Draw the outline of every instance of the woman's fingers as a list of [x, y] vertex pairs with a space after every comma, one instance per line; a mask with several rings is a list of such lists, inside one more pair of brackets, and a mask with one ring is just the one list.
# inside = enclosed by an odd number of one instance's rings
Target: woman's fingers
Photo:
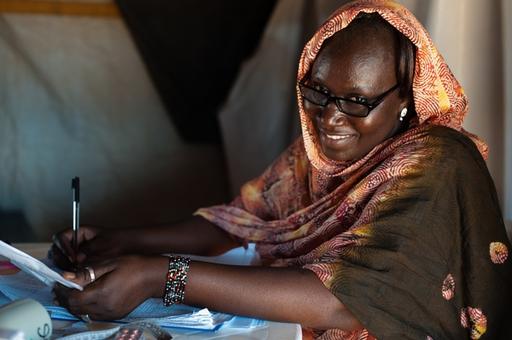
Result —
[[60, 248], [59, 248], [54, 244], [53, 244], [50, 249], [48, 256], [59, 268], [67, 270], [72, 270], [73, 266], [69, 258], [64, 254]]
[[[84, 290], [80, 291], [75, 289], [68, 288], [60, 284], [55, 285], [53, 291], [55, 296], [56, 304], [65, 308], [71, 313], [78, 316], [86, 314], [93, 320], [112, 320], [121, 318], [131, 310], [125, 311], [119, 308], [119, 303], [113, 303], [112, 295], [116, 295], [116, 291], [111, 288], [112, 282], [108, 283], [110, 272], [103, 270], [108, 267], [101, 267], [99, 272], [102, 276], [98, 279], [85, 285]], [[86, 271], [81, 271], [75, 275], [75, 282], [82, 282], [86, 280], [90, 280], [90, 274], [86, 274], [87, 268]], [[68, 277], [73, 277], [73, 273], [66, 273]]]
[[78, 305], [70, 307], [69, 311], [74, 315], [80, 317], [84, 315], [88, 315], [91, 320], [95, 320], [104, 321], [109, 320], [109, 317], [103, 312], [102, 311], [101, 306], [100, 306], [95, 302], [93, 303], [81, 305]]
[[114, 261], [108, 260], [101, 263], [97, 263], [86, 266], [79, 270], [75, 272], [65, 272], [61, 275], [66, 279], [72, 281], [82, 286], [86, 286], [101, 278], [101, 277], [115, 269], [116, 266]]
[[75, 289], [68, 288], [60, 284], [56, 284], [53, 290], [55, 297], [54, 303], [59, 306], [66, 308], [70, 313], [79, 317], [86, 314], [93, 320], [100, 320], [104, 319], [102, 313], [98, 313], [101, 309], [98, 305], [96, 299], [91, 300], [90, 297], [91, 294], [85, 294]]
[[96, 257], [97, 254], [103, 254], [104, 250], [102, 246], [103, 241], [102, 243], [101, 237], [100, 237], [90, 240], [85, 240], [80, 246], [80, 252], [85, 256], [90, 259]]
[[80, 291], [76, 289], [69, 288], [57, 283], [53, 288], [53, 292], [60, 306], [62, 306], [68, 309], [72, 312], [77, 311], [80, 306], [90, 305], [102, 300], [102, 292], [100, 288], [102, 282], [90, 282], [90, 278], [82, 270], [76, 274], [68, 272], [63, 274], [64, 277], [84, 286], [84, 290]]
[[74, 257], [74, 250], [71, 244], [71, 232], [67, 230], [66, 231], [60, 232], [52, 236], [53, 245], [54, 245], [56, 249], [60, 250], [61, 253], [67, 257], [70, 262], [72, 262]]
[[[52, 237], [54, 253], [55, 253], [55, 261], [57, 265], [65, 264], [63, 258], [67, 258], [67, 261], [71, 263], [76, 263], [80, 264], [85, 262], [88, 257], [86, 252], [81, 248], [85, 245], [88, 248], [87, 244], [94, 243], [90, 241], [95, 238], [98, 233], [99, 229], [95, 227], [84, 226], [80, 228], [77, 241], [78, 249], [74, 249], [73, 240], [73, 233], [70, 229], [59, 232]], [[64, 268], [69, 268], [69, 266], [61, 266]]]
[[84, 253], [89, 261], [96, 261], [98, 260], [121, 255], [120, 248], [120, 244], [121, 242], [118, 237], [118, 233], [114, 231], [110, 230], [105, 230], [100, 234], [96, 235], [93, 239], [87, 239], [82, 242], [80, 246], [80, 251]]
[[69, 303], [73, 298], [74, 300], [74, 291], [80, 292], [79, 291], [74, 289], [68, 288], [64, 286], [59, 283], [56, 283], [52, 291], [55, 297], [55, 300], [57, 300], [59, 306], [61, 306], [69, 310]]

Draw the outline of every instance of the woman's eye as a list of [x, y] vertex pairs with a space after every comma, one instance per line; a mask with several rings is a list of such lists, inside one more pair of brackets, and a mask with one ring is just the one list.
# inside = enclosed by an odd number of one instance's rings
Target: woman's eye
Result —
[[359, 96], [350, 98], [352, 100], [358, 103], [363, 104], [368, 104], [368, 99], [363, 97], [357, 97]]
[[325, 94], [329, 94], [329, 91], [325, 88], [319, 85], [313, 85], [312, 87], [317, 91], [322, 93]]

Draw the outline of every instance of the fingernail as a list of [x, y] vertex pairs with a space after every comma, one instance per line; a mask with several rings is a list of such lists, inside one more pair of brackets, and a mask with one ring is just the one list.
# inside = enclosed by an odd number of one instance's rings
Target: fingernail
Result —
[[63, 277], [67, 279], [74, 279], [76, 278], [76, 274], [72, 272], [65, 272], [64, 274], [63, 272]]

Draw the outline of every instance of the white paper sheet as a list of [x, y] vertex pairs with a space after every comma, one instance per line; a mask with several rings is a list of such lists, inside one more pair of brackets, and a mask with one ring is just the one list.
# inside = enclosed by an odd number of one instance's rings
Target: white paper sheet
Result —
[[0, 255], [8, 259], [21, 270], [33, 276], [41, 281], [48, 286], [53, 286], [57, 282], [67, 287], [77, 289], [81, 291], [84, 289], [81, 286], [71, 281], [64, 279], [61, 275], [50, 268], [42, 262], [27, 254], [13, 247], [2, 241], [0, 241]]

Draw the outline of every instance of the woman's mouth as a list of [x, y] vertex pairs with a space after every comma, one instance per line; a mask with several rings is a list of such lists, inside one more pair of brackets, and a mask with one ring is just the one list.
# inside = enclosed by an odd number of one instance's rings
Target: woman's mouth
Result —
[[320, 136], [323, 143], [327, 146], [332, 148], [336, 148], [344, 147], [348, 144], [354, 141], [356, 136], [354, 133], [344, 132], [328, 132], [324, 130], [320, 130]]
[[323, 133], [323, 134], [327, 139], [335, 141], [344, 140], [352, 137], [355, 135], [349, 134], [341, 134], [343, 135], [337, 134], [333, 134]]

